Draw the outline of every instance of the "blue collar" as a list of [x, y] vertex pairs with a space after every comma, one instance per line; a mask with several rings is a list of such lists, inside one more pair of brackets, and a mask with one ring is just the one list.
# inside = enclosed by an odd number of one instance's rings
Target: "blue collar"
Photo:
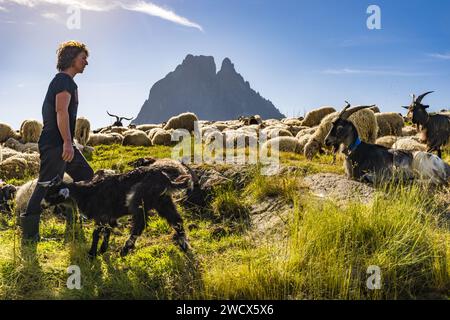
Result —
[[361, 141], [359, 137], [358, 136], [354, 143], [352, 143], [349, 147], [349, 151], [352, 152], [356, 150], [357, 148], [361, 143]]

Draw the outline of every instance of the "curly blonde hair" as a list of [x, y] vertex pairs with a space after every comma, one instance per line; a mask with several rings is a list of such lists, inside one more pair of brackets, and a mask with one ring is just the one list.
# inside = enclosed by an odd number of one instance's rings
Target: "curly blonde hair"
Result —
[[58, 71], [62, 71], [72, 66], [73, 61], [78, 55], [80, 53], [84, 51], [88, 57], [89, 52], [85, 44], [73, 40], [69, 40], [71, 41], [62, 42], [57, 50], [57, 67]]

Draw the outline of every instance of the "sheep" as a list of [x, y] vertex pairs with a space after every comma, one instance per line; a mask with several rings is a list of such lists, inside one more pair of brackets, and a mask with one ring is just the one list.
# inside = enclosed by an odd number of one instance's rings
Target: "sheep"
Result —
[[160, 128], [161, 126], [162, 125], [154, 124], [141, 124], [143, 125], [138, 125], [137, 124], [136, 129], [139, 130], [146, 132], [154, 128]]
[[412, 115], [412, 123], [422, 126], [422, 130], [427, 146], [427, 152], [437, 151], [438, 157], [442, 159], [442, 153], [441, 148], [449, 143], [450, 139], [450, 116], [439, 114], [433, 114], [435, 115], [428, 114], [426, 110], [430, 106], [422, 104], [422, 99], [426, 96], [434, 91], [430, 91], [418, 96], [417, 98], [413, 94], [413, 100], [410, 106], [405, 107], [408, 111], [408, 115]]
[[[26, 212], [27, 207], [30, 199], [36, 187], [38, 180], [39, 179], [34, 179], [27, 182], [18, 188], [14, 201], [15, 203], [15, 215], [18, 217], [22, 213]], [[63, 178], [65, 182], [73, 182], [72, 177], [71, 179], [69, 175], [65, 174]]]
[[329, 114], [336, 112], [336, 111], [333, 107], [325, 106], [320, 108], [309, 111], [306, 115], [304, 119], [301, 124], [302, 126], [313, 127], [319, 125], [323, 118]]
[[446, 183], [450, 175], [450, 167], [439, 158], [432, 155], [402, 150], [389, 149], [383, 146], [362, 142], [358, 136], [358, 132], [354, 124], [348, 120], [352, 113], [368, 107], [362, 106], [349, 109], [349, 103], [338, 115], [325, 139], [325, 144], [328, 146], [342, 145], [345, 156], [344, 166], [348, 178], [373, 183], [381, 182], [392, 178], [394, 173], [399, 172], [402, 179], [412, 179], [418, 176], [416, 171], [419, 171], [421, 179], [424, 179], [431, 183]]
[[383, 147], [391, 148], [394, 143], [398, 140], [398, 137], [394, 136], [384, 136], [379, 138], [378, 138], [375, 143], [375, 144], [385, 146]]
[[89, 120], [83, 117], [79, 117], [81, 118], [77, 118], [76, 123], [74, 137], [78, 142], [80, 144], [84, 146], [86, 146], [90, 136], [90, 128], [91, 128]]
[[25, 143], [25, 144], [18, 141], [13, 138], [10, 138], [5, 142], [5, 146], [11, 149], [13, 149], [22, 153], [29, 152], [39, 152], [38, 144], [29, 142], [30, 143]]
[[224, 123], [220, 122], [215, 122], [213, 125], [213, 127], [217, 128], [220, 131], [222, 131], [228, 128], [228, 125]]
[[259, 115], [255, 115], [253, 116], [245, 117], [243, 116], [239, 117], [239, 121], [241, 121], [244, 125], [248, 126], [249, 125], [258, 125], [262, 124], [262, 120], [260, 116]]
[[267, 141], [262, 145], [261, 149], [264, 154], [267, 154], [267, 151], [271, 149], [273, 146], [277, 146], [278, 144], [278, 151], [285, 152], [301, 153], [302, 147], [301, 143], [297, 139], [293, 137], [282, 136], [280, 137], [276, 137]]
[[306, 135], [312, 136], [317, 129], [318, 128], [317, 126], [312, 128], [306, 127], [304, 128], [307, 128], [300, 131], [299, 131], [295, 137], [298, 139]]
[[129, 121], [133, 120], [133, 118], [120, 117], [113, 114], [110, 114], [107, 110], [107, 114], [112, 117], [115, 117], [116, 119], [116, 120], [113, 125], [114, 126], [119, 127], [123, 127], [123, 125], [122, 121], [124, 120], [128, 120]]
[[419, 142], [413, 137], [402, 137], [397, 140], [392, 146], [393, 149], [399, 149], [411, 151], [427, 151], [427, 146]]
[[140, 167], [127, 173], [107, 176], [88, 182], [65, 183], [58, 177], [49, 182], [40, 184], [48, 189], [45, 202], [51, 205], [62, 203], [70, 197], [77, 205], [80, 211], [89, 219], [94, 219], [96, 226], [93, 233], [93, 238], [89, 256], [94, 258], [97, 254], [97, 248], [101, 233], [103, 233], [103, 242], [98, 253], [102, 254], [107, 251], [111, 229], [117, 226], [117, 221], [120, 217], [131, 214], [133, 222], [130, 236], [121, 249], [120, 255], [125, 257], [135, 246], [135, 242], [144, 230], [150, 210], [155, 209], [161, 217], [165, 218], [176, 232], [174, 239], [183, 251], [187, 251], [189, 247], [183, 225], [183, 221], [175, 206], [171, 197], [171, 193], [176, 190], [189, 188], [189, 177], [181, 176], [173, 182], [168, 175], [156, 168], [148, 167]]
[[6, 141], [10, 138], [13, 138], [17, 140], [20, 140], [21, 138], [20, 134], [13, 130], [9, 125], [4, 123], [0, 123], [0, 143], [4, 143]]
[[18, 151], [7, 147], [0, 147], [0, 162], [9, 158], [17, 155], [21, 153]]
[[[360, 108], [358, 112], [351, 113], [349, 120], [354, 124], [362, 140], [369, 143], [374, 143], [377, 137], [378, 128], [375, 115], [371, 110]], [[311, 160], [320, 150], [324, 144], [325, 138], [332, 126], [333, 121], [337, 119], [339, 113], [335, 112], [330, 114], [323, 118], [320, 124], [308, 143], [304, 146], [304, 154], [307, 159]], [[333, 153], [337, 152], [337, 146], [334, 146]]]
[[398, 113], [390, 112], [386, 112], [384, 113], [376, 113], [375, 116], [379, 130], [378, 131], [378, 137], [389, 136], [389, 135], [398, 136], [402, 136], [402, 129], [404, 125], [403, 119]]
[[417, 134], [417, 129], [411, 126], [406, 126], [402, 128], [402, 134], [400, 135], [405, 136], [413, 136]]
[[36, 120], [25, 120], [22, 124], [20, 128], [21, 141], [24, 143], [37, 143], [41, 134], [43, 127], [42, 123]]
[[293, 134], [289, 131], [285, 129], [279, 128], [274, 128], [264, 132], [267, 134], [267, 139], [271, 139], [280, 136], [284, 136], [293, 137]]
[[198, 118], [194, 113], [188, 112], [187, 113], [183, 113], [176, 116], [170, 118], [167, 123], [164, 127], [164, 130], [175, 129], [185, 129], [189, 131], [190, 132], [194, 131], [194, 124], [197, 120], [198, 122]]
[[22, 179], [29, 175], [36, 175], [39, 171], [40, 162], [39, 161], [39, 155], [35, 154], [21, 154], [19, 155], [13, 156], [5, 160], [0, 163], [0, 178], [5, 180], [10, 179]]
[[117, 133], [110, 133], [106, 134], [102, 133], [99, 133], [95, 134], [90, 134], [89, 141], [88, 139], [87, 145], [92, 146], [103, 145], [122, 144], [123, 138], [123, 136]]
[[282, 119], [281, 122], [286, 125], [289, 126], [295, 125], [296, 126], [302, 126], [302, 120], [300, 120], [296, 118], [284, 118], [286, 119]]
[[125, 146], [131, 145], [134, 146], [151, 146], [152, 144], [151, 140], [149, 138], [146, 134], [145, 132], [138, 130], [132, 130], [134, 129], [124, 132], [124, 138], [122, 144]]
[[148, 136], [151, 140], [152, 145], [158, 145], [169, 146], [173, 144], [174, 143], [172, 140], [172, 136], [170, 132], [164, 129], [158, 128], [154, 128], [156, 129], [151, 129], [149, 134]]

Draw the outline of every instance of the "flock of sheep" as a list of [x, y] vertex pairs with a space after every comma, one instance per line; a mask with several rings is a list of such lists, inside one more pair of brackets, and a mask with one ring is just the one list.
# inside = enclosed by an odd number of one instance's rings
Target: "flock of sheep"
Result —
[[[86, 118], [78, 118], [76, 123], [75, 138], [80, 148], [92, 151], [95, 146], [102, 145], [119, 144], [131, 146], [173, 145], [172, 136], [174, 131], [181, 129], [193, 132], [195, 122], [199, 123], [202, 140], [207, 146], [213, 144], [219, 140], [223, 141], [224, 147], [240, 139], [248, 144], [252, 139], [256, 141], [263, 134], [267, 140], [261, 148], [267, 148], [276, 142], [280, 151], [292, 152], [305, 155], [307, 159], [311, 160], [320, 152], [326, 151], [324, 140], [338, 114], [334, 107], [321, 107], [307, 113], [304, 118], [266, 119], [256, 116], [227, 121], [200, 121], [196, 115], [189, 112], [170, 118], [166, 123], [123, 126], [110, 126], [92, 131], [90, 123]], [[427, 151], [427, 146], [424, 142], [420, 132], [414, 126], [405, 126], [405, 118], [400, 114], [392, 112], [380, 112], [379, 108], [375, 106], [368, 109], [363, 109], [353, 114], [349, 119], [355, 126], [362, 141], [369, 143], [375, 143], [390, 148], [412, 151]], [[38, 140], [42, 129], [42, 124], [35, 120], [25, 120], [18, 131], [13, 130], [8, 124], [0, 123], [0, 142], [3, 146], [0, 150], [0, 178], [4, 179], [23, 178], [27, 175], [37, 175], [39, 168]]]

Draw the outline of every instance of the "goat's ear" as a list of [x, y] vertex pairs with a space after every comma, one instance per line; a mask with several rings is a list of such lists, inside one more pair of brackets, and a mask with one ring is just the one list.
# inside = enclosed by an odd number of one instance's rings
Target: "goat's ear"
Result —
[[402, 108], [409, 110], [409, 106], [402, 106]]
[[429, 107], [429, 105], [422, 105], [424, 109], [430, 108]]

